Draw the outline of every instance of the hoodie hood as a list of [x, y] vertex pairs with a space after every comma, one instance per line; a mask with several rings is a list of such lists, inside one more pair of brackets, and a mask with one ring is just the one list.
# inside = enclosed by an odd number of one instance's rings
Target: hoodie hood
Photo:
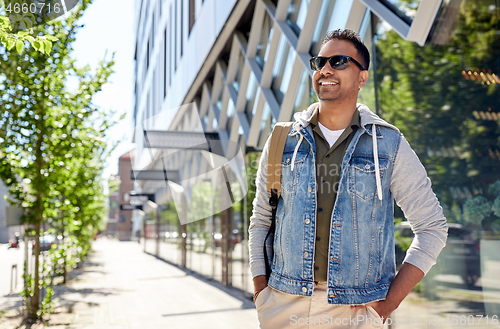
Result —
[[[369, 109], [366, 105], [359, 103], [356, 105], [360, 115], [360, 124], [364, 129], [368, 130], [367, 125], [377, 125], [387, 127], [396, 131], [399, 132], [399, 129], [383, 120]], [[310, 105], [306, 110], [301, 112], [295, 113], [294, 118], [295, 122], [299, 123], [303, 128], [307, 127], [310, 123], [309, 121], [312, 116], [315, 109], [319, 106], [319, 102]]]

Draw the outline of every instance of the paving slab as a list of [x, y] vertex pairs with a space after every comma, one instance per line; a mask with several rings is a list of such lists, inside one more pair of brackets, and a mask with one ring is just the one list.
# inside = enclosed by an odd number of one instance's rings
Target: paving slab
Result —
[[[54, 290], [59, 301], [56, 309], [57, 313], [51, 316], [48, 325], [53, 328], [86, 329], [153, 329], [159, 328], [180, 329], [200, 328], [207, 329], [257, 328], [258, 324], [254, 304], [239, 292], [222, 286], [216, 282], [209, 281], [156, 258], [143, 252], [142, 247], [135, 242], [122, 242], [115, 240], [101, 239], [94, 243], [94, 251], [86, 262], [78, 269], [73, 270], [69, 284], [55, 286]], [[0, 329], [16, 328], [14, 321], [10, 321], [4, 316], [0, 321]], [[14, 319], [11, 309], [9, 316]]]

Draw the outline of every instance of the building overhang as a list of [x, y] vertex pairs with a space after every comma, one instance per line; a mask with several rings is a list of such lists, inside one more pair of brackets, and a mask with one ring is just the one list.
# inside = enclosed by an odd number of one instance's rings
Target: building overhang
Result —
[[191, 150], [204, 150], [224, 157], [224, 154], [218, 132], [199, 132], [177, 131], [144, 130], [144, 148], [168, 149]]
[[145, 170], [137, 171], [131, 170], [131, 179], [135, 181], [166, 181], [164, 182], [170, 181], [179, 184], [180, 180], [179, 171], [175, 170]]

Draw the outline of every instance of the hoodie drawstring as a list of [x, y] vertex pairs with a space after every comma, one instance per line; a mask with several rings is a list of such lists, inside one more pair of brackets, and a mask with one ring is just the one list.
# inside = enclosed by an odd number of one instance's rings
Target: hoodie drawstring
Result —
[[376, 175], [376, 179], [377, 191], [378, 197], [381, 203], [383, 198], [382, 195], [381, 181], [380, 174], [379, 162], [378, 153], [378, 149], [376, 131], [376, 126], [374, 123], [372, 126], [372, 136], [373, 146], [374, 158]]
[[[376, 130], [376, 126], [374, 123], [372, 126], [372, 136], [373, 146], [374, 158], [376, 178], [377, 192], [378, 198], [382, 204], [383, 197], [382, 192], [380, 172], [378, 152], [378, 148]], [[293, 174], [295, 159], [300, 145], [303, 139], [303, 135], [299, 132], [298, 132], [300, 136], [299, 140], [294, 150], [292, 158], [291, 170], [291, 174]]]
[[300, 136], [299, 140], [294, 150], [293, 157], [292, 155], [291, 173], [293, 176], [294, 164], [296, 156], [297, 153], [300, 145], [303, 139], [303, 135], [299, 132], [298, 132]]

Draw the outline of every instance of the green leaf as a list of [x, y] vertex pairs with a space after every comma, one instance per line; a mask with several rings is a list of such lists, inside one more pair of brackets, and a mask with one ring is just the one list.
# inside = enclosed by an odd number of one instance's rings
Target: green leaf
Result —
[[35, 50], [39, 51], [40, 49], [40, 42], [36, 40], [32, 43], [32, 44], [35, 49]]
[[45, 45], [44, 47], [44, 42], [42, 41], [38, 43], [40, 44], [40, 45], [38, 50], [42, 53], [44, 53]]
[[34, 24], [32, 20], [27, 17], [25, 17], [22, 19], [21, 26], [26, 29], [30, 29], [33, 28]]
[[60, 40], [56, 37], [51, 35], [46, 35], [45, 38], [50, 41], [55, 42]]
[[10, 25], [10, 21], [9, 20], [6, 16], [0, 15], [0, 23], [3, 24], [1, 25], [6, 24]]
[[16, 43], [16, 49], [19, 55], [23, 50], [24, 48], [24, 44], [23, 41], [19, 40], [17, 40]]
[[24, 37], [28, 35], [29, 35], [29, 31], [21, 31], [16, 34], [18, 37]]
[[15, 45], [15, 40], [11, 38], [10, 38], [8, 39], [7, 40], [7, 49], [10, 51]]
[[45, 54], [49, 55], [52, 48], [52, 42], [48, 40], [43, 40], [45, 52]]

